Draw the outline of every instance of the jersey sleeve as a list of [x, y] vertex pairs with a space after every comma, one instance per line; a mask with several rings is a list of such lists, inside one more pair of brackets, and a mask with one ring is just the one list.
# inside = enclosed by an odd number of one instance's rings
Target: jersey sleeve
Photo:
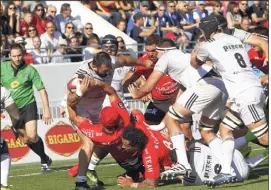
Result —
[[229, 32], [231, 35], [237, 38], [241, 41], [245, 43], [247, 40], [252, 34], [252, 33], [247, 32], [243, 30], [235, 28], [231, 29], [230, 28]]
[[202, 42], [199, 46], [196, 52], [197, 52], [197, 59], [203, 62], [205, 62], [208, 58], [210, 54], [209, 54], [206, 42]]
[[31, 75], [32, 79], [32, 82], [35, 87], [37, 90], [38, 91], [45, 88], [45, 87], [37, 70], [33, 67], [32, 68], [32, 77]]
[[165, 74], [167, 74], [168, 70], [168, 67], [169, 61], [168, 57], [165, 53], [158, 61], [155, 65], [154, 68], [154, 70], [159, 71]]
[[123, 102], [119, 99], [118, 99], [111, 103], [112, 106], [117, 112], [121, 117], [124, 123], [125, 128], [126, 127], [130, 125], [130, 117], [128, 112]]
[[143, 162], [145, 169], [145, 173], [144, 175], [145, 179], [155, 180], [159, 180], [160, 174], [160, 169], [159, 158], [157, 154], [156, 155], [155, 147], [150, 144], [146, 146], [147, 147], [143, 150], [142, 157]]

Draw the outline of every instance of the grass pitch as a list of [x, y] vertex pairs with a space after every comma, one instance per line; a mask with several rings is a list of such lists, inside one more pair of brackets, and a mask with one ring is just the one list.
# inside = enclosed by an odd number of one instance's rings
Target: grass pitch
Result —
[[[67, 173], [67, 169], [71, 167], [77, 160], [70, 161], [54, 161], [52, 167], [53, 171], [48, 174], [40, 174], [40, 164], [37, 163], [33, 164], [27, 164], [12, 166], [9, 181], [10, 188], [13, 190], [70, 190], [74, 189], [75, 178], [71, 178]], [[266, 160], [253, 170], [248, 180], [241, 183], [226, 185], [216, 188], [222, 190], [222, 189], [229, 190], [268, 190], [268, 160]], [[125, 171], [117, 165], [112, 158], [105, 158], [96, 169], [101, 180], [106, 184], [105, 189], [111, 190], [116, 189], [122, 189], [116, 185], [116, 176], [123, 173]], [[186, 187], [179, 183], [174, 185], [174, 184], [169, 184], [158, 187], [158, 189], [164, 190], [175, 189], [191, 190], [206, 189], [210, 189], [204, 186]], [[260, 146], [252, 145], [253, 150], [250, 156], [258, 154], [263, 151]]]

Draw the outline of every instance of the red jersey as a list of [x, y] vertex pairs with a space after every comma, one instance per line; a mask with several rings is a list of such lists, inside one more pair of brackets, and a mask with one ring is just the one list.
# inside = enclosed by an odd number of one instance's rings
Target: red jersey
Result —
[[34, 62], [33, 57], [31, 53], [27, 53], [27, 51], [24, 55], [24, 60], [25, 64], [34, 64]]
[[172, 163], [169, 155], [170, 151], [173, 148], [171, 143], [157, 131], [153, 131], [147, 127], [144, 123], [145, 122], [135, 122], [135, 127], [140, 129], [144, 132], [148, 139], [148, 141], [143, 151], [142, 152], [142, 159], [145, 169], [144, 177], [147, 179], [158, 180], [160, 177], [160, 166], [171, 166]]
[[[154, 100], [165, 100], [176, 97], [178, 93], [178, 86], [177, 82], [176, 82], [167, 75], [163, 75], [163, 76], [159, 81], [156, 86], [152, 91], [151, 93]], [[147, 68], [143, 66], [137, 66], [132, 69], [133, 72], [139, 72], [147, 79], [151, 74], [153, 70], [153, 68]], [[149, 60], [149, 59], [146, 53], [145, 55], [142, 56], [138, 59], [142, 61]], [[153, 65], [154, 66], [155, 62]]]
[[[27, 23], [25, 22], [27, 21], [22, 20], [20, 23], [20, 36], [25, 36], [25, 35], [28, 31], [29, 24]], [[34, 23], [29, 23], [32, 24]]]
[[45, 33], [46, 22], [45, 20], [40, 18], [36, 15], [34, 15], [33, 18], [33, 22], [37, 29], [39, 35], [43, 34], [44, 33]]
[[256, 52], [252, 47], [248, 52], [249, 57], [250, 61], [252, 64], [252, 65], [256, 67], [263, 72], [263, 73], [268, 74], [268, 66], [264, 66], [263, 68], [263, 66], [265, 58], [262, 51], [260, 52]]

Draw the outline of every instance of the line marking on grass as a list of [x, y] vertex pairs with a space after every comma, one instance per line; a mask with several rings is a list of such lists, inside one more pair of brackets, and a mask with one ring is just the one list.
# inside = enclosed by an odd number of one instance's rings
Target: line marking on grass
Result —
[[[25, 174], [15, 175], [9, 176], [9, 178], [18, 177], [26, 177], [40, 175], [45, 175], [40, 172], [35, 172], [37, 173], [33, 173]], [[105, 167], [119, 165], [117, 163], [113, 163], [113, 164], [100, 165], [99, 167]], [[68, 170], [55, 170], [57, 171], [52, 170], [52, 173], [61, 172], [66, 171]]]

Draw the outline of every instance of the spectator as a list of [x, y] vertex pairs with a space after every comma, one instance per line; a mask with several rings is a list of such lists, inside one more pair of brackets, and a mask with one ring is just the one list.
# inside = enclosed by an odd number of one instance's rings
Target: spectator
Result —
[[139, 13], [135, 14], [133, 19], [134, 19], [135, 24], [131, 32], [130, 37], [134, 39], [137, 43], [142, 44], [138, 46], [138, 51], [143, 51], [143, 47], [145, 46], [141, 46], [144, 42], [144, 38], [149, 36], [155, 32], [156, 28], [155, 26], [151, 27], [148, 31], [144, 31], [140, 28], [144, 25], [144, 21], [142, 13]]
[[36, 36], [38, 36], [38, 33], [36, 27], [34, 25], [30, 25], [27, 30], [26, 36], [27, 38], [25, 40], [26, 44], [25, 47], [27, 52], [30, 52], [34, 47], [33, 42], [33, 38]]
[[1, 52], [1, 57], [4, 58], [8, 58], [9, 52], [9, 45], [8, 40], [6, 35], [2, 34], [1, 35], [1, 39], [0, 43], [1, 42], [0, 46], [1, 44], [0, 48]]
[[248, 2], [246, 1], [240, 1], [239, 4], [239, 13], [242, 18], [249, 18], [248, 6]]
[[102, 51], [103, 50], [99, 49], [99, 41], [95, 35], [91, 35], [88, 39], [87, 42], [87, 46], [84, 50], [84, 60], [92, 59], [94, 56], [96, 54]]
[[39, 37], [41, 37], [42, 47], [47, 49], [47, 54], [50, 56], [55, 49], [56, 49], [59, 39], [61, 39], [61, 33], [57, 31], [55, 31], [55, 26], [53, 21], [47, 21], [45, 29], [47, 31]]
[[184, 33], [187, 37], [189, 41], [191, 41], [193, 37], [194, 31], [195, 33], [198, 26], [198, 23], [195, 23], [195, 21], [193, 17], [193, 15], [188, 9], [188, 5], [185, 1], [179, 3], [177, 9], [179, 13], [180, 17], [180, 24], [181, 24], [184, 31]]
[[34, 12], [35, 8], [37, 4], [43, 4], [41, 5], [45, 8], [47, 8], [47, 4], [46, 1], [40, 0], [35, 0], [33, 1], [23, 1], [24, 6], [26, 6], [29, 11], [30, 9], [30, 12]]
[[65, 32], [62, 36], [62, 38], [66, 39], [67, 40], [68, 40], [72, 37], [74, 36], [75, 28], [74, 24], [72, 22], [68, 22], [67, 24], [66, 22], [65, 28]]
[[33, 20], [33, 16], [31, 12], [26, 12], [25, 14], [24, 12], [24, 17], [22, 21], [20, 23], [20, 35], [22, 36], [26, 36], [28, 27], [31, 25], [34, 25]]
[[2, 31], [3, 34], [8, 35], [8, 38], [15, 38], [13, 37], [17, 34], [15, 33], [20, 33], [20, 13], [18, 12], [16, 12], [16, 7], [14, 3], [12, 2], [10, 2], [6, 7], [4, 14], [1, 19], [1, 23]]
[[16, 9], [16, 13], [19, 13], [20, 14], [20, 18], [22, 18], [24, 14], [22, 12], [22, 1], [20, 0], [15, 0], [11, 1], [15, 4]]
[[243, 18], [241, 21], [240, 27], [241, 29], [246, 31], [249, 32], [250, 32], [251, 27], [252, 29], [251, 25], [250, 20], [246, 18]]
[[121, 55], [130, 55], [129, 51], [126, 49], [126, 46], [124, 41], [122, 37], [121, 36], [117, 36], [119, 37], [115, 37], [117, 38], [118, 46], [118, 54]]
[[15, 42], [16, 43], [21, 45], [23, 49], [24, 53], [24, 62], [27, 64], [34, 64], [34, 61], [31, 53], [26, 52], [25, 45], [26, 45], [25, 38], [23, 37], [16, 37]]
[[54, 21], [57, 11], [56, 7], [53, 5], [48, 5], [48, 8], [46, 16], [46, 20]]
[[34, 12], [33, 23], [35, 24], [39, 35], [43, 34], [45, 31], [46, 20], [45, 19], [45, 10], [42, 4], [37, 4], [34, 10]]
[[174, 1], [168, 1], [167, 4], [167, 10], [165, 14], [168, 18], [170, 27], [171, 26], [180, 27], [180, 18], [179, 14], [176, 11], [176, 5]]
[[[103, 13], [102, 16], [103, 18], [115, 26], [116, 26], [117, 22], [121, 17], [121, 15], [122, 14], [122, 19], [124, 15], [124, 20], [125, 18], [126, 17], [124, 13], [123, 10], [121, 10], [119, 5], [117, 1], [97, 1], [96, 3], [99, 10]], [[120, 12], [123, 12], [121, 14], [120, 13]]]
[[238, 4], [234, 2], [230, 2], [228, 5], [228, 8], [226, 16], [228, 27], [229, 28], [237, 27], [237, 26], [241, 24], [242, 17], [241, 17], [239, 9]]
[[[72, 56], [70, 58], [71, 62], [79, 62], [83, 60], [82, 57], [82, 52], [81, 48], [77, 47], [79, 46], [79, 42], [77, 38], [75, 37], [71, 37], [69, 40], [69, 49], [67, 50], [67, 54]], [[81, 54], [77, 56], [76, 55], [76, 54]]]
[[117, 23], [117, 28], [121, 31], [125, 33], [126, 31], [126, 21], [124, 19], [120, 19]]
[[264, 8], [263, 9], [260, 5], [260, 1], [252, 1], [254, 2], [252, 6], [250, 7], [249, 7], [248, 11], [250, 14], [250, 16], [253, 24], [254, 23], [257, 25], [265, 22], [267, 19]]
[[84, 41], [84, 35], [80, 32], [75, 32], [74, 35], [78, 40], [80, 46], [85, 45], [82, 43], [84, 43], [83, 39]]
[[62, 4], [60, 12], [61, 12], [60, 14], [56, 15], [55, 20], [56, 25], [57, 23], [57, 28], [63, 35], [65, 32], [65, 27], [68, 22], [72, 22], [74, 24], [77, 31], [82, 31], [83, 25], [82, 25], [80, 20], [78, 20], [71, 16], [71, 12], [72, 12], [70, 5], [71, 4], [65, 3], [63, 4]]
[[162, 37], [169, 31], [176, 33], [179, 33], [179, 31], [177, 27], [170, 27], [169, 23], [169, 19], [168, 18], [165, 14], [165, 12], [166, 10], [164, 5], [159, 5], [157, 12], [157, 13], [154, 14], [153, 19], [153, 24], [154, 22], [156, 27], [157, 25], [157, 34], [161, 37]]
[[123, 0], [125, 1], [120, 1], [118, 2], [120, 6], [120, 8], [124, 11], [126, 16], [126, 20], [130, 18], [131, 15], [133, 10], [134, 10], [133, 3], [127, 0]]
[[39, 36], [35, 36], [33, 39], [33, 43], [34, 49], [33, 49], [29, 52], [31, 53], [34, 60], [34, 64], [44, 64], [49, 63], [49, 58], [47, 54], [47, 51], [45, 49], [41, 48], [41, 40]]
[[58, 42], [58, 46], [57, 50], [53, 53], [52, 58], [52, 63], [70, 63], [71, 61], [70, 57], [67, 57], [67, 43], [66, 39], [62, 39], [62, 37]]
[[144, 19], [144, 23], [143, 26], [145, 27], [149, 27], [154, 24], [151, 23], [151, 16], [150, 18], [149, 14], [150, 16], [149, 5], [148, 1], [144, 1], [140, 3], [140, 9], [135, 10], [131, 16], [129, 20], [127, 25], [127, 29], [126, 34], [129, 35], [130, 35], [132, 28], [133, 30], [134, 25], [135, 21], [134, 23], [134, 18], [133, 18], [135, 14], [140, 13], [142, 14]]
[[222, 4], [220, 1], [216, 1], [212, 2], [212, 4], [213, 12], [210, 14], [215, 15], [223, 15]]
[[96, 12], [97, 8], [96, 1], [94, 0], [81, 0], [80, 2], [89, 9], [93, 11], [94, 12]]
[[99, 39], [98, 35], [94, 33], [93, 32], [93, 25], [90, 23], [86, 23], [85, 26], [84, 30], [83, 41], [81, 45], [87, 45], [87, 41], [88, 39], [92, 34], [96, 36], [97, 38], [98, 39]]
[[208, 15], [208, 11], [205, 9], [206, 3], [205, 1], [198, 1], [197, 6], [197, 10], [196, 8], [193, 12], [193, 17], [197, 24], [198, 23], [199, 23], [201, 19], [207, 17]]

